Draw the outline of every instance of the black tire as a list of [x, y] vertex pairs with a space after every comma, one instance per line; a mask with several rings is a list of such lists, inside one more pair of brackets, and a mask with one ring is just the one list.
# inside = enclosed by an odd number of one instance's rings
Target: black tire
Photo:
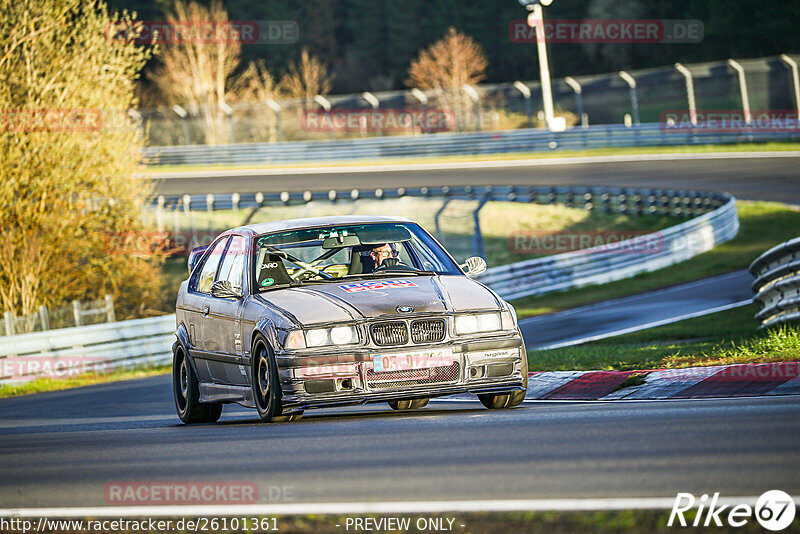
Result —
[[389, 401], [389, 406], [394, 410], [400, 411], [420, 409], [425, 407], [429, 402], [430, 398], [423, 398], [421, 399], [404, 399], [392, 401]]
[[282, 395], [275, 359], [271, 349], [263, 337], [258, 336], [254, 342], [252, 356], [252, 388], [255, 406], [262, 422], [271, 422], [275, 423], [300, 420], [304, 412], [300, 411], [290, 414], [283, 414], [281, 399]]
[[222, 403], [200, 403], [198, 381], [191, 365], [181, 348], [177, 348], [174, 353], [173, 366], [173, 390], [177, 413], [182, 422], [186, 424], [203, 423], [212, 423], [218, 421], [222, 412]]
[[484, 406], [489, 409], [495, 409], [512, 408], [520, 405], [524, 400], [527, 392], [528, 382], [528, 371], [527, 354], [523, 342], [522, 349], [522, 367], [521, 371], [523, 378], [523, 385], [524, 389], [507, 394], [492, 394], [478, 395], [479, 399]]

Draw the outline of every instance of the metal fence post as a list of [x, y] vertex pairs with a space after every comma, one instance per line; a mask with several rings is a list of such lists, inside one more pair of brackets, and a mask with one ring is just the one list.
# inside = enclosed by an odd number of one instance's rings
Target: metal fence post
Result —
[[79, 300], [73, 300], [72, 303], [73, 313], [76, 326], [81, 326], [81, 306]]
[[485, 250], [479, 219], [479, 212], [488, 201], [490, 197], [488, 194], [481, 199], [477, 207], [473, 212], [474, 224], [473, 247], [473, 256], [477, 256], [485, 259]]
[[435, 234], [437, 238], [441, 241], [443, 241], [443, 238], [440, 227], [440, 217], [446, 208], [449, 203], [452, 199], [450, 197], [446, 197], [441, 206], [436, 212], [434, 216], [434, 222]]
[[6, 311], [4, 314], [4, 318], [6, 334], [8, 336], [14, 336], [14, 314], [10, 311]]
[[39, 307], [39, 312], [40, 320], [42, 327], [42, 331], [50, 330], [49, 317], [49, 311], [47, 307], [43, 305]]
[[105, 294], [104, 299], [105, 297], [107, 316], [107, 322], [116, 322], [114, 304], [113, 296], [110, 294]]

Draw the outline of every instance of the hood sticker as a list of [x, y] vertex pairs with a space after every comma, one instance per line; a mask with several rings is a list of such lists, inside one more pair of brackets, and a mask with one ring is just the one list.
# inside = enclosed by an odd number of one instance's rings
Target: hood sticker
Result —
[[411, 287], [417, 287], [416, 283], [406, 280], [395, 280], [385, 281], [373, 281], [363, 282], [341, 285], [338, 287], [349, 293], [387, 289], [395, 289]]

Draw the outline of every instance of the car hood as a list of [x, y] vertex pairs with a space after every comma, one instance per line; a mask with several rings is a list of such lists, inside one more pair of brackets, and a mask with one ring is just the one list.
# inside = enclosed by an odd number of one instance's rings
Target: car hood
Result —
[[401, 315], [397, 307], [406, 306], [413, 308], [414, 313], [436, 313], [497, 308], [499, 303], [494, 293], [482, 285], [464, 276], [414, 276], [371, 280], [341, 281], [268, 291], [255, 296], [263, 305], [276, 307], [291, 319], [303, 324], [311, 324]]

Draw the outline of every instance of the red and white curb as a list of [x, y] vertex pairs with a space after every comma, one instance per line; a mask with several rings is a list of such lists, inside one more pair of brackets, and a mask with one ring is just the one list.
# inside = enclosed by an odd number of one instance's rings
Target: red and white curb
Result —
[[[535, 372], [529, 374], [529, 383], [526, 399], [539, 400], [625, 400], [735, 397], [771, 395], [791, 395], [800, 394], [800, 362], [777, 362], [773, 363], [743, 364], [675, 369], [620, 371]], [[641, 384], [621, 388], [631, 375], [638, 375], [645, 381]]]

